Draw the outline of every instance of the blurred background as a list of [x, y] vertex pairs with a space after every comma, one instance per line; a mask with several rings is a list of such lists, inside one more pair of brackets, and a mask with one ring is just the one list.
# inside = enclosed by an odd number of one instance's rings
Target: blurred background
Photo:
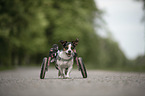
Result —
[[49, 50], [54, 43], [59, 45], [61, 50], [61, 46], [58, 41], [63, 40], [72, 41], [79, 37], [79, 43], [76, 48], [77, 50], [78, 56], [82, 57], [86, 65], [87, 69], [103, 69], [108, 70], [131, 71], [145, 71], [145, 28], [145, 0], [0, 0], [0, 70], [11, 68], [14, 68], [18, 66], [41, 66], [42, 59], [46, 56], [48, 56]]

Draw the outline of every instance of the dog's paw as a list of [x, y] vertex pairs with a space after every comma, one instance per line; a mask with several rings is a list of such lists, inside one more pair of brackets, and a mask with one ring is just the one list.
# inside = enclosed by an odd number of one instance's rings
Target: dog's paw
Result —
[[70, 79], [70, 77], [69, 76], [65, 76], [66, 79]]
[[66, 77], [66, 79], [72, 79], [70, 77]]
[[59, 76], [58, 76], [59, 79], [63, 77]]
[[63, 79], [67, 79], [68, 78], [64, 75], [63, 74]]
[[67, 79], [67, 77], [63, 77], [63, 79]]

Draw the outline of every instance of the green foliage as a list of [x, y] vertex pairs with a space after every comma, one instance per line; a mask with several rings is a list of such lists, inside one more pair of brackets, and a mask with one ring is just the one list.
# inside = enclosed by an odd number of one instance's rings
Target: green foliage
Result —
[[[0, 66], [8, 66], [27, 65], [36, 63], [37, 64], [41, 64], [43, 56], [48, 56], [48, 52], [51, 47], [55, 43], [59, 44], [60, 49], [61, 47], [58, 41], [63, 40], [72, 41], [79, 37], [79, 43], [76, 49], [79, 56], [83, 57], [85, 64], [94, 68], [118, 68], [127, 66], [129, 61], [126, 58], [123, 53], [118, 46], [118, 44], [109, 38], [102, 38], [95, 33], [94, 26], [97, 28], [101, 27], [100, 21], [103, 24], [102, 15], [102, 11], [98, 9], [95, 5], [94, 0], [36, 0], [1, 0], [0, 3]], [[99, 22], [94, 23], [94, 19], [97, 19]]]

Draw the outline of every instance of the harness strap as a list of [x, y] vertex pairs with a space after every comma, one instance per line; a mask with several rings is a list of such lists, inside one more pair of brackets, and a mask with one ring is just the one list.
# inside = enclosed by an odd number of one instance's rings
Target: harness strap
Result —
[[68, 59], [64, 59], [62, 58], [58, 55], [57, 54], [57, 59], [60, 60], [65, 61], [69, 61], [73, 59], [73, 57], [72, 57]]

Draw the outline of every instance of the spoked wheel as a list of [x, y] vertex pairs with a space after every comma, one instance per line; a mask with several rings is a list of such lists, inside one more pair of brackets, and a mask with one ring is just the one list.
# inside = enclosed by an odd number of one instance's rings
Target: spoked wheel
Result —
[[47, 70], [46, 71], [47, 67], [47, 59], [48, 58], [44, 57], [41, 67], [40, 78], [40, 79], [44, 79], [45, 78], [45, 74]]
[[81, 57], [78, 58], [79, 64], [79, 65], [83, 78], [87, 78], [87, 72], [84, 64]]

